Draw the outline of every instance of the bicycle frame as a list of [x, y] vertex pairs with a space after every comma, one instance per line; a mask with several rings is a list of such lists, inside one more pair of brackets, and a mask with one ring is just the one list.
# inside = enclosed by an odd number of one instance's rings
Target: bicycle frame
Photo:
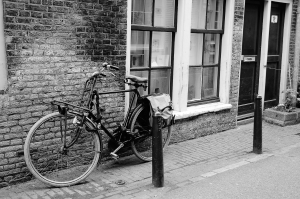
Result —
[[[135, 110], [133, 108], [134, 105], [138, 105], [140, 103], [138, 103], [141, 98], [137, 88], [132, 89], [122, 90], [121, 90], [105, 92], [97, 93], [100, 95], [108, 94], [123, 93], [129, 92], [134, 94], [130, 97], [129, 107], [124, 120], [122, 127], [125, 128], [125, 131], [128, 126], [131, 115], [134, 112], [131, 110]], [[101, 123], [100, 122], [101, 127], [101, 131], [102, 130], [114, 141], [119, 144], [120, 144], [113, 135], [115, 133], [121, 129], [117, 128], [111, 133], [108, 129], [107, 131], [106, 127]], [[129, 143], [132, 140], [128, 140]], [[99, 103], [98, 100], [97, 102]]]
[[[57, 105], [60, 113], [64, 115], [68, 112], [77, 116], [83, 117], [79, 125], [81, 129], [84, 123], [89, 127], [85, 130], [96, 132], [100, 137], [100, 129], [104, 131], [112, 140], [118, 144], [120, 144], [118, 140], [117, 141], [113, 134], [120, 130], [120, 127], [111, 132], [101, 123], [101, 114], [99, 108], [100, 106], [99, 101], [100, 95], [120, 93], [127, 93], [125, 92], [133, 93], [130, 98], [129, 107], [127, 112], [122, 126], [124, 130], [127, 130], [128, 125], [130, 121], [131, 115], [134, 111], [133, 106], [137, 107], [140, 99], [142, 99], [139, 92], [137, 87], [132, 89], [103, 92], [97, 92], [94, 88], [98, 77], [91, 77], [86, 81], [83, 93], [81, 99], [81, 104], [84, 104], [84, 97], [88, 95], [88, 100], [86, 106], [90, 108], [85, 108], [81, 106], [77, 106], [72, 104], [60, 101], [55, 100], [50, 104]], [[95, 104], [97, 111], [97, 117], [92, 112], [93, 105], [92, 102], [94, 99], [96, 96], [96, 104]], [[74, 141], [75, 143], [76, 139], [80, 135], [76, 135]], [[64, 107], [61, 107], [60, 104], [64, 104]], [[67, 147], [71, 146], [73, 142], [68, 146], [64, 146]], [[131, 139], [125, 142], [131, 142]], [[82, 111], [73, 110], [78, 109]], [[71, 109], [68, 107], [72, 107]]]

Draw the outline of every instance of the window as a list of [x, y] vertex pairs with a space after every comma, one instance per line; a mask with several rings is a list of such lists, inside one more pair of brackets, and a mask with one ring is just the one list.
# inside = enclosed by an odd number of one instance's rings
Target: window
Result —
[[159, 89], [160, 92], [171, 93], [171, 87], [173, 62], [174, 40], [176, 29], [176, 0], [132, 0], [131, 19], [131, 25], [130, 70], [130, 74], [142, 77], [147, 77], [149, 81], [149, 85], [148, 89], [144, 94], [152, 93]]
[[190, 45], [189, 71], [188, 94], [188, 105], [200, 103], [209, 100], [218, 100], [218, 91], [220, 67], [220, 60], [221, 40], [224, 32], [223, 27], [224, 0], [192, 0], [191, 34]]

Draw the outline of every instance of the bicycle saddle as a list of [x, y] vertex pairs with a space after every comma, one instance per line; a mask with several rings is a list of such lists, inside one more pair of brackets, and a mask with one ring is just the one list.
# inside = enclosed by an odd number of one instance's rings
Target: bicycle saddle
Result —
[[128, 75], [124, 78], [127, 79], [128, 79], [134, 82], [139, 83], [147, 83], [148, 81], [148, 79], [146, 78], [144, 78], [132, 75]]

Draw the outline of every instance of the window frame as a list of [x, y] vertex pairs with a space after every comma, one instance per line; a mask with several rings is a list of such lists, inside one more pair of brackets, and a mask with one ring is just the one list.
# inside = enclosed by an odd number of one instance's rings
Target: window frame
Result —
[[[151, 76], [151, 71], [159, 70], [164, 69], [170, 69], [170, 84], [169, 91], [170, 96], [172, 96], [173, 90], [173, 78], [174, 62], [175, 40], [175, 35], [177, 31], [178, 6], [178, 0], [174, 0], [174, 27], [156, 27], [154, 26], [155, 6], [155, 2], [161, 0], [152, 0], [153, 5], [152, 8], [152, 26], [147, 25], [143, 25], [131, 24], [130, 38], [132, 34], [132, 31], [149, 31], [150, 36], [149, 39], [149, 62], [147, 67], [131, 67], [132, 60], [131, 59], [131, 51], [130, 53], [131, 46], [131, 42], [130, 44], [129, 53], [130, 51], [129, 58], [129, 71], [130, 73], [136, 71], [148, 71], [148, 94], [150, 94]], [[153, 32], [159, 32], [170, 33], [172, 34], [171, 39], [171, 49], [170, 66], [157, 66], [153, 67], [151, 66], [152, 50], [152, 40]], [[132, 13], [132, 3], [131, 1], [130, 13]]]
[[8, 87], [8, 72], [7, 63], [6, 50], [6, 46], [4, 30], [4, 23], [3, 6], [1, 2], [0, 7], [0, 41], [1, 45], [0, 50], [0, 95], [4, 94]]
[[[202, 45], [203, 43], [202, 50], [202, 64], [200, 65], [192, 65], [188, 64], [189, 68], [210, 68], [217, 67], [218, 71], [218, 75], [216, 84], [217, 88], [216, 92], [217, 96], [210, 97], [202, 99], [187, 100], [187, 107], [204, 104], [208, 103], [219, 102], [220, 102], [220, 92], [219, 94], [220, 88], [220, 75], [221, 67], [222, 47], [222, 42], [224, 34], [224, 30], [226, 5], [226, 0], [224, 0], [223, 6], [222, 15], [221, 29], [207, 29], [207, 26], [208, 6], [206, 6], [205, 25], [204, 29], [196, 29], [191, 27], [190, 34], [203, 34], [203, 38]], [[220, 35], [218, 54], [218, 62], [217, 64], [213, 64], [205, 65], [204, 62], [204, 50], [203, 50], [205, 42], [205, 35], [207, 34]], [[211, 0], [206, 0], [206, 5], [208, 5], [208, 1], [210, 1]], [[203, 81], [203, 77], [202, 75], [201, 81]], [[201, 86], [201, 92], [202, 90], [202, 84]]]

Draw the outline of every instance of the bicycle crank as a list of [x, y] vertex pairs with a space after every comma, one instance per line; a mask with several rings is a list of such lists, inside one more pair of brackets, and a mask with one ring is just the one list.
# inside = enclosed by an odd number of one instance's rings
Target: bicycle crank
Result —
[[123, 146], [124, 148], [124, 144], [122, 142], [114, 151], [109, 154], [113, 157], [112, 158], [117, 159], [120, 157], [116, 154]]

